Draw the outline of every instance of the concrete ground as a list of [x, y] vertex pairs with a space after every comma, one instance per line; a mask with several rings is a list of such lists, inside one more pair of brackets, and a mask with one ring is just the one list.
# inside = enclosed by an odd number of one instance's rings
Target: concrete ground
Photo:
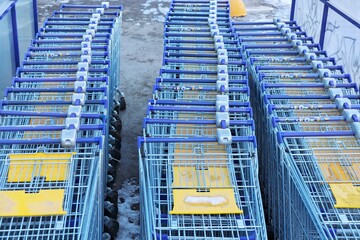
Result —
[[[162, 63], [163, 41], [163, 24], [168, 8], [170, 0], [121, 0], [119, 1], [109, 1], [113, 4], [120, 4], [124, 6], [123, 16], [121, 50], [121, 72], [120, 87], [125, 95], [127, 106], [126, 110], [121, 112], [121, 116], [123, 124], [122, 137], [122, 147], [121, 151], [122, 157], [114, 187], [119, 191], [120, 230], [118, 235], [118, 239], [139, 239], [139, 199], [138, 158], [137, 137], [142, 135], [142, 121], [146, 112], [147, 102], [151, 97], [152, 91], [152, 87], [159, 72]], [[285, 18], [289, 18], [290, 6], [291, 0], [244, 0], [248, 14], [245, 18], [236, 19], [240, 21], [258, 21], [266, 19], [271, 19], [275, 16]], [[89, 4], [100, 3], [100, 0], [38, 0], [38, 8], [40, 27], [46, 16], [50, 16], [53, 10], [58, 9], [61, 3], [84, 4]]]

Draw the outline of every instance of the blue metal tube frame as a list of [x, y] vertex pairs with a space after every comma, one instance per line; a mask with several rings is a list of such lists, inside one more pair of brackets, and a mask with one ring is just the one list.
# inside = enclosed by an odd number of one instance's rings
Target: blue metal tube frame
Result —
[[[48, 138], [44, 138], [42, 139], [0, 139], [0, 145], [4, 145], [23, 144], [61, 144], [61, 139], [54, 139]], [[76, 139], [76, 143], [95, 143], [99, 144], [100, 148], [102, 148], [102, 138], [100, 137], [96, 137], [92, 138], [80, 138]]]
[[[324, 4], [321, 26], [320, 34], [320, 38], [319, 42], [322, 49], [323, 48], [325, 36], [326, 34], [326, 26], [328, 18], [328, 13], [329, 9], [333, 10], [335, 12], [347, 21], [356, 27], [360, 29], [360, 22], [345, 13], [331, 2], [328, 0], [317, 0]], [[295, 16], [296, 4], [297, 0], [292, 0], [291, 10], [290, 19], [292, 21], [294, 21]]]
[[[216, 101], [187, 101], [169, 100], [149, 100], [149, 104], [155, 104], [174, 105], [178, 105], [197, 106], [214, 106], [216, 105]], [[250, 106], [249, 102], [230, 101], [229, 104], [230, 107], [248, 107]]]
[[19, 67], [20, 67], [20, 56], [19, 43], [17, 25], [16, 12], [16, 8], [14, 3], [13, 6], [11, 9], [12, 27], [13, 38], [15, 63], [16, 68]]
[[[172, 138], [154, 137], [148, 138], [142, 137], [138, 137], [138, 147], [140, 148], [142, 143], [181, 143], [202, 142], [216, 142], [219, 140], [215, 137], [192, 137]], [[232, 142], [253, 142], [255, 145], [255, 141], [256, 141], [254, 136], [233, 136], [232, 138]], [[1, 140], [0, 143], [1, 145]]]
[[[18, 30], [17, 26], [16, 9], [16, 2], [19, 0], [12, 0], [14, 1], [9, 1], [9, 4], [7, 8], [2, 12], [0, 12], [0, 20], [7, 14], [10, 12], [11, 16], [12, 33], [13, 35], [14, 52], [15, 66], [18, 67], [20, 66], [20, 52], [19, 47]], [[38, 25], [37, 4], [37, 0], [33, 0], [32, 3], [33, 14], [34, 22], [34, 33], [38, 32]]]
[[38, 31], [38, 17], [37, 4], [37, 0], [33, 0], [33, 9], [34, 21], [34, 25], [35, 35]]
[[[4, 110], [0, 110], [0, 115], [3, 116], [32, 116], [51, 117], [64, 118], [68, 117], [67, 113], [55, 112], [30, 112], [18, 111]], [[84, 118], [101, 119], [104, 121], [106, 120], [106, 115], [102, 114], [82, 113], [81, 112], [80, 118]]]
[[308, 138], [315, 137], [338, 137], [355, 136], [355, 132], [353, 131], [330, 131], [326, 132], [279, 132], [278, 131], [277, 136], [279, 143], [283, 143], [283, 139], [286, 138], [303, 138], [310, 137]]

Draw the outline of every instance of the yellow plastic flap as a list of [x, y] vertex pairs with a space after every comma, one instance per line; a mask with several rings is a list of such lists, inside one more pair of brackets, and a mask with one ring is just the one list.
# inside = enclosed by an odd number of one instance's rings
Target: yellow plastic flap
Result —
[[65, 181], [67, 177], [68, 166], [71, 159], [73, 153], [36, 153], [32, 154], [9, 154], [10, 163], [7, 182], [27, 182], [32, 181], [34, 177], [46, 177], [45, 181]]
[[215, 125], [216, 124], [210, 125], [204, 125], [186, 124], [177, 124], [176, 127], [176, 134], [179, 135], [194, 135], [195, 131], [198, 135], [199, 134], [206, 137], [207, 136], [212, 137], [218, 133], [216, 131], [217, 129]]
[[245, 5], [242, 0], [230, 0], [230, 15], [231, 17], [235, 17], [246, 16], [247, 14], [246, 10]]
[[197, 192], [196, 189], [173, 189], [174, 206], [170, 214], [241, 214], [244, 212], [237, 207], [233, 189], [209, 189], [209, 192]]
[[192, 112], [190, 113], [179, 113], [177, 119], [188, 120], [201, 119], [199, 120], [208, 119], [214, 119], [215, 115], [214, 113], [210, 114], [207, 114], [199, 112]]
[[351, 183], [354, 179], [355, 178], [356, 180], [359, 175], [360, 177], [360, 164], [358, 163], [352, 163], [348, 165], [342, 165], [342, 164], [338, 162], [339, 163], [319, 163], [320, 168], [323, 174], [325, 179], [329, 182], [334, 181], [339, 181]]
[[0, 217], [15, 217], [38, 216], [66, 215], [66, 211], [62, 208], [64, 196], [64, 189], [58, 189], [54, 190], [41, 190], [37, 193], [26, 193], [22, 190], [14, 191], [0, 191]]
[[220, 145], [217, 143], [213, 143], [202, 143], [202, 147], [196, 147], [196, 144], [190, 143], [178, 143], [174, 144], [174, 164], [187, 163], [194, 163], [198, 162], [211, 164], [212, 163], [226, 163], [228, 159], [228, 155], [226, 151], [226, 145]]
[[203, 166], [203, 168], [189, 167], [173, 167], [174, 180], [173, 183], [173, 188], [182, 188], [180, 187], [189, 188], [200, 188], [223, 187], [231, 187], [230, 182], [229, 176], [229, 172], [227, 167], [223, 167]]
[[335, 208], [360, 208], [360, 187], [357, 187], [350, 183], [342, 184], [344, 183], [335, 183], [333, 184], [329, 184], [333, 194], [336, 200]]

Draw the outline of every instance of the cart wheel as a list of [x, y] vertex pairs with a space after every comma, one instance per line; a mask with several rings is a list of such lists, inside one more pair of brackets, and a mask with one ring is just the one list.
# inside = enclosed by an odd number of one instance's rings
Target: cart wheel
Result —
[[109, 233], [105, 232], [102, 234], [102, 240], [112, 240], [113, 239]]
[[109, 137], [109, 143], [114, 146], [115, 146], [115, 148], [120, 150], [121, 148], [121, 137], [120, 139], [114, 138], [111, 134]]
[[109, 147], [109, 153], [113, 158], [117, 159], [121, 159], [121, 153], [119, 149], [116, 149], [114, 146], [110, 146], [112, 147]]
[[121, 136], [119, 131], [115, 130], [117, 129], [111, 125], [109, 127], [109, 132], [111, 135], [112, 136], [117, 139], [120, 140], [121, 140]]
[[109, 187], [114, 183], [114, 179], [111, 175], [107, 175], [107, 187]]
[[119, 119], [115, 121], [111, 121], [111, 125], [119, 132], [121, 132], [122, 128], [122, 123], [121, 119]]
[[109, 164], [110, 164], [115, 167], [119, 164], [120, 160], [121, 159], [117, 159], [110, 155], [109, 158]]
[[122, 111], [126, 109], [126, 102], [124, 97], [121, 97], [120, 100], [120, 110]]
[[112, 113], [112, 117], [117, 121], [121, 120], [120, 119], [119, 113], [118, 109], [119, 111], [118, 107], [115, 107], [113, 112]]
[[110, 218], [106, 216], [104, 216], [104, 228], [105, 232], [109, 233], [109, 235], [113, 238], [115, 238], [118, 232], [119, 228], [119, 223], [114, 219]]
[[107, 216], [114, 219], [117, 219], [118, 215], [118, 209], [116, 205], [108, 201], [105, 201], [104, 204], [104, 212], [105, 216]]
[[107, 187], [106, 190], [106, 196], [105, 201], [108, 201], [114, 204], [117, 204], [118, 198], [118, 192], [113, 190], [109, 187]]
[[109, 163], [108, 166], [108, 175], [110, 175], [114, 178], [116, 178], [117, 172], [116, 168], [112, 165]]

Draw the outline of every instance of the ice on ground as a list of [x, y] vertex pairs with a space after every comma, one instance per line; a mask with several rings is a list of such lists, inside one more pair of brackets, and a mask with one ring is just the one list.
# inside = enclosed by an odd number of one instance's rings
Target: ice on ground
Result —
[[71, 1], [69, 0], [55, 0], [55, 3], [68, 3]]
[[284, 5], [291, 5], [292, 1], [293, 0], [266, 0], [264, 1], [275, 6], [279, 5], [277, 4]]
[[147, 15], [152, 14], [158, 14], [158, 12], [156, 8], [149, 8], [151, 9], [147, 9], [143, 10], [143, 14]]
[[118, 192], [119, 196], [118, 204], [119, 210], [119, 216], [118, 221], [120, 225], [120, 228], [118, 233], [117, 240], [123, 240], [140, 239], [140, 225], [139, 214], [140, 216], [139, 208], [140, 204], [139, 189], [139, 184], [137, 180], [133, 178], [134, 179], [129, 179], [124, 182]]
[[165, 17], [169, 9], [168, 7], [162, 7], [164, 6], [160, 3], [158, 8], [159, 12], [163, 14]]

